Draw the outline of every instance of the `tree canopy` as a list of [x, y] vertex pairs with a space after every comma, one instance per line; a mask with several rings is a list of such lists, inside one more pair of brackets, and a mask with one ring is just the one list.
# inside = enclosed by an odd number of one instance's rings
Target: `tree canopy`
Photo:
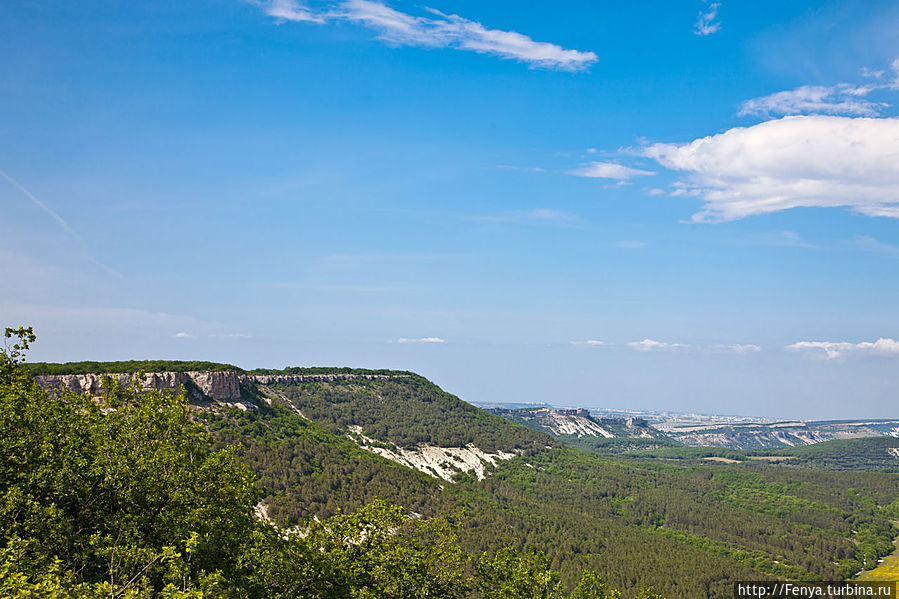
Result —
[[48, 392], [37, 385], [23, 363], [24, 353], [35, 336], [29, 328], [6, 329], [7, 345], [0, 352], [0, 595], [10, 597], [62, 597], [199, 599], [205, 597], [359, 599], [569, 597], [601, 599], [618, 597], [595, 572], [585, 572], [580, 584], [571, 593], [562, 586], [543, 553], [532, 548], [520, 553], [507, 546], [493, 555], [472, 556], [461, 549], [458, 537], [460, 515], [411, 518], [404, 508], [376, 501], [352, 514], [340, 512], [328, 519], [307, 521], [287, 532], [253, 516], [259, 494], [250, 471], [235, 461], [235, 445], [213, 451], [209, 434], [194, 420], [183, 393], [146, 391], [137, 384], [123, 385], [113, 382], [99, 400], [65, 391]]

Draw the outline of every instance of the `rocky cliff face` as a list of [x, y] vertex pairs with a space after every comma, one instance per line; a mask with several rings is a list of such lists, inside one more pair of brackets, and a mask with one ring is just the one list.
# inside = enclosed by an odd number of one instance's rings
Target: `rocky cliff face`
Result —
[[[194, 372], [177, 372], [147, 373], [142, 383], [143, 388], [149, 390], [157, 390], [176, 389], [182, 385], [189, 389], [197, 388], [205, 397], [220, 401], [240, 400], [240, 378], [237, 373], [224, 371], [196, 371]], [[78, 375], [45, 375], [34, 377], [39, 384], [48, 389], [67, 389], [76, 393], [97, 396], [102, 395], [106, 381], [110, 379], [125, 383], [129, 382], [133, 375], [129, 374], [80, 374]]]
[[[175, 389], [184, 385], [188, 390], [197, 389], [207, 398], [218, 401], [228, 402], [240, 400], [241, 395], [240, 386], [279, 384], [294, 384], [304, 382], [325, 382], [356, 379], [370, 380], [383, 378], [404, 377], [409, 375], [345, 374], [276, 375], [242, 375], [235, 372], [223, 371], [190, 371], [178, 372], [147, 373], [142, 384], [144, 389], [151, 390]], [[80, 374], [76, 375], [42, 375], [34, 377], [40, 385], [48, 389], [67, 389], [76, 393], [100, 396], [108, 379], [126, 383], [132, 379], [132, 374]]]
[[241, 375], [239, 378], [241, 383], [246, 384], [261, 384], [265, 385], [274, 384], [292, 384], [304, 382], [327, 382], [357, 379], [373, 380], [377, 379], [398, 378], [408, 378], [408, 375], [378, 374], [309, 374], [305, 375]]

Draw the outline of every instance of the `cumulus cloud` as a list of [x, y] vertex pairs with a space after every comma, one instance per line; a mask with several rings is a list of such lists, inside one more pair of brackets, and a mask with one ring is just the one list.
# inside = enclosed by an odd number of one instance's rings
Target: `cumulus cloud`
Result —
[[758, 115], [766, 117], [805, 114], [828, 114], [858, 116], [876, 116], [889, 104], [867, 100], [863, 97], [882, 86], [860, 86], [842, 83], [834, 86], [802, 86], [793, 90], [783, 91], [743, 102], [738, 113], [739, 116]]
[[397, 343], [403, 344], [416, 343], [424, 343], [431, 344], [436, 343], [441, 344], [447, 342], [443, 339], [438, 337], [406, 338], [402, 337], [402, 338], [397, 339]]
[[575, 71], [584, 69], [599, 59], [595, 53], [568, 49], [553, 43], [535, 41], [528, 36], [517, 32], [489, 29], [480, 23], [455, 15], [427, 9], [429, 16], [415, 16], [394, 9], [381, 2], [370, 0], [347, 0], [330, 12], [317, 13], [295, 0], [270, 0], [259, 4], [266, 14], [280, 20], [322, 22], [338, 20], [354, 22], [376, 31], [380, 39], [388, 44], [462, 49], [520, 61], [535, 66], [553, 69]]
[[594, 161], [583, 165], [575, 169], [567, 171], [567, 174], [581, 177], [613, 179], [618, 180], [628, 180], [633, 177], [638, 176], [654, 175], [654, 172], [628, 167], [620, 164], [608, 162], [598, 162]]
[[880, 338], [876, 341], [855, 343], [848, 342], [802, 341], [786, 346], [788, 351], [805, 352], [820, 355], [827, 359], [834, 359], [850, 354], [856, 354], [886, 356], [899, 356], [899, 342], [891, 338]]
[[696, 222], [727, 221], [799, 207], [845, 207], [863, 215], [899, 218], [899, 118], [854, 118], [830, 116], [793, 116], [761, 123], [755, 126], [734, 128], [722, 133], [679, 144], [656, 143], [643, 148], [641, 154], [684, 176], [678, 183], [681, 195], [701, 197], [706, 205], [692, 217]]
[[702, 36], [710, 35], [719, 31], [721, 27], [721, 23], [715, 21], [720, 3], [713, 3], [709, 6], [707, 11], [700, 11], [697, 22], [694, 25], [694, 34]]
[[645, 339], [641, 341], [631, 342], [627, 343], [627, 346], [635, 350], [647, 352], [654, 351], [677, 351], [689, 348], [689, 346], [683, 344], [662, 342], [650, 339]]

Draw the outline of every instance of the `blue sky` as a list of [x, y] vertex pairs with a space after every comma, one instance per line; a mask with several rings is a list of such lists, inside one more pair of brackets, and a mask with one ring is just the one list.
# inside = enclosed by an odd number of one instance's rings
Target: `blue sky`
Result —
[[244, 366], [343, 365], [413, 369], [469, 401], [547, 402], [557, 405], [734, 413], [788, 418], [899, 417], [899, 228], [899, 6], [894, 2], [570, 2], [541, 6], [510, 2], [332, 2], [201, 0], [187, 3], [27, 1], [0, 5], [0, 313], [7, 325], [33, 324], [39, 338], [30, 358], [49, 361], [157, 358], [220, 360]]

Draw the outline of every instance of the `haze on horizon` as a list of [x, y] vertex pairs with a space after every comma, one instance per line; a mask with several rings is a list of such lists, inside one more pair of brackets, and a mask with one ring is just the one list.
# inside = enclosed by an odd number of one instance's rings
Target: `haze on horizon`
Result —
[[899, 5], [885, 0], [812, 3], [662, 2], [525, 6], [520, 3], [255, 0], [201, 0], [189, 3], [8, 3], [0, 7], [0, 308], [5, 326], [33, 325], [38, 336], [31, 360], [202, 359], [253, 367], [334, 365], [415, 370], [465, 400], [809, 418], [899, 418]]

